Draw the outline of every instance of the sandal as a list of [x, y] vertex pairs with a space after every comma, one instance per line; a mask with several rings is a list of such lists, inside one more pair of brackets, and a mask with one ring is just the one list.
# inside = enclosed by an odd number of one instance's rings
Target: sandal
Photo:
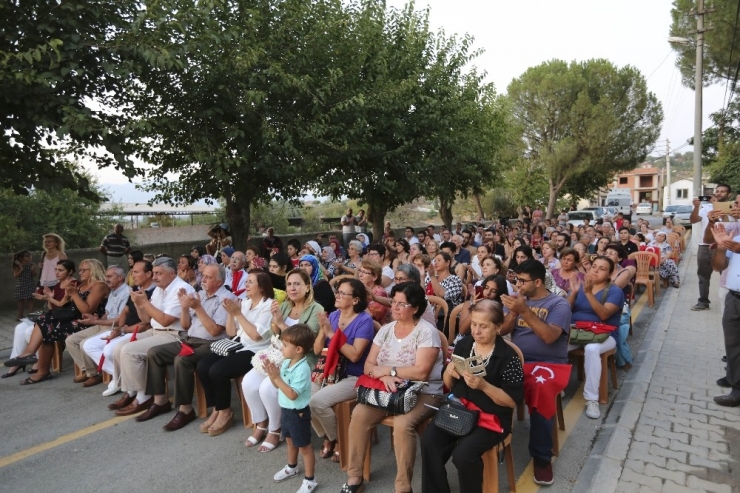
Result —
[[[263, 433], [260, 433], [260, 438], [257, 438], [253, 435], [249, 437], [248, 438], [245, 442], [244, 444], [245, 446], [250, 448], [258, 444], [263, 437]], [[266, 432], [269, 430], [267, 428], [263, 428], [257, 425], [255, 425], [255, 431]]]
[[207, 433], [209, 432], [209, 428], [214, 424], [217, 418], [217, 414], [215, 418], [213, 413], [207, 420], [199, 425], [199, 429], [201, 433]]
[[279, 436], [277, 444], [272, 444], [274, 443], [267, 442], [267, 438], [263, 441], [258, 451], [262, 453], [266, 453], [271, 451], [275, 449], [283, 439], [281, 432], [275, 431], [268, 431], [268, 439], [270, 434]]
[[340, 493], [359, 493], [363, 491], [364, 489], [364, 478], [359, 484], [355, 485], [350, 485], [347, 483], [343, 484], [342, 489], [341, 487]]
[[320, 457], [325, 459], [333, 456], [337, 440], [329, 440], [325, 436], [323, 446], [320, 451]]
[[335, 451], [333, 454], [332, 459], [331, 459], [333, 463], [340, 463], [340, 456], [339, 451]]
[[47, 373], [39, 379], [35, 380], [30, 377], [29, 377], [24, 380], [20, 382], [20, 385], [30, 385], [42, 382], [53, 378], [53, 376], [51, 373]]

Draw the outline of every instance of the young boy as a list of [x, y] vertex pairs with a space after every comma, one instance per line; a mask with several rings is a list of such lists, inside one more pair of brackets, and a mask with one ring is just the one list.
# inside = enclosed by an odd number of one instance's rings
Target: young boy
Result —
[[288, 464], [273, 477], [277, 483], [298, 475], [298, 451], [304, 457], [305, 475], [301, 488], [296, 493], [310, 493], [316, 489], [317, 483], [314, 478], [315, 456], [311, 443], [311, 412], [308, 404], [311, 396], [311, 370], [305, 358], [306, 353], [312, 350], [316, 334], [306, 324], [296, 324], [284, 330], [281, 336], [285, 360], [280, 368], [269, 362], [264, 365], [272, 384], [278, 389], [278, 401], [281, 408], [281, 421], [282, 433], [287, 442], [288, 452]]

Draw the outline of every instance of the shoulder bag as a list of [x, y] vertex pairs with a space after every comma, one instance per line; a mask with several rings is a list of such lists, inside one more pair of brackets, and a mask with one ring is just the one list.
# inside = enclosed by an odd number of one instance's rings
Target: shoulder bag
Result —
[[[612, 331], [618, 327], [598, 322], [584, 321], [580, 321], [572, 324], [569, 333], [569, 343], [576, 345], [586, 345], [592, 343], [602, 343], [606, 341]], [[611, 283], [607, 283], [606, 287], [602, 291], [600, 303], [604, 305]]]
[[270, 361], [278, 367], [280, 367], [285, 359], [282, 353], [283, 344], [278, 335], [274, 334], [271, 337], [270, 346], [264, 349], [257, 351], [253, 357], [251, 363], [253, 368], [263, 375], [267, 376], [267, 372], [264, 368], [264, 364], [266, 361]]
[[468, 410], [462, 403], [452, 400], [448, 400], [440, 405], [433, 419], [433, 423], [439, 428], [453, 436], [459, 437], [463, 437], [471, 433], [478, 423], [480, 413], [476, 410]]
[[417, 405], [418, 398], [417, 394], [427, 382], [405, 380], [397, 385], [397, 392], [389, 392], [385, 390], [385, 386], [380, 380], [372, 378], [366, 375], [362, 375], [358, 380], [356, 388], [357, 398], [358, 403], [369, 405], [380, 409], [386, 412], [390, 415], [395, 415], [406, 414]]
[[239, 339], [238, 335], [233, 338], [224, 338], [213, 342], [210, 347], [211, 348], [211, 352], [220, 356], [225, 357], [230, 355], [244, 348]]
[[69, 302], [60, 307], [56, 307], [51, 310], [51, 314], [55, 320], [61, 323], [67, 323], [80, 318], [81, 314], [73, 301], [69, 301]]

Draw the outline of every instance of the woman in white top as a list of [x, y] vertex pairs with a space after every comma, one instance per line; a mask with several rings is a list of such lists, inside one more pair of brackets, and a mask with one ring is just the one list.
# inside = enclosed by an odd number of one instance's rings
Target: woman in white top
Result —
[[200, 425], [200, 432], [207, 433], [212, 429], [217, 430], [224, 428], [225, 424], [233, 420], [233, 412], [231, 408], [231, 379], [241, 377], [252, 369], [252, 358], [256, 352], [268, 346], [270, 342], [270, 326], [272, 319], [271, 308], [274, 292], [270, 276], [266, 272], [255, 270], [249, 273], [245, 286], [247, 297], [243, 300], [224, 299], [224, 306], [229, 313], [225, 328], [228, 337], [232, 338], [237, 337], [243, 348], [225, 357], [214, 354], [207, 355], [199, 361], [196, 371], [204, 390], [207, 406], [213, 406], [213, 410], [209, 418]]
[[68, 256], [64, 253], [65, 247], [65, 242], [59, 235], [52, 233], [44, 234], [42, 245], [44, 252], [41, 262], [38, 267], [41, 273], [39, 282], [42, 287], [50, 287], [55, 285], [59, 282], [56, 275], [55, 270], [58, 262], [62, 260], [66, 260]]

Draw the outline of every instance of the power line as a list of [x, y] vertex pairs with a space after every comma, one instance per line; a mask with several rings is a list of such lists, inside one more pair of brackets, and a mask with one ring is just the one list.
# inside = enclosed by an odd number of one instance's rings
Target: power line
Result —
[[669, 57], [671, 54], [673, 50], [671, 49], [663, 60], [651, 73], [646, 79], [646, 81], [650, 79], [654, 74], [665, 62]]
[[[725, 93], [723, 99], [723, 103], [727, 95], [727, 91], [729, 82], [730, 74], [730, 66], [732, 62], [732, 57], [734, 48], [734, 44], [737, 30], [738, 22], [740, 18], [740, 0], [738, 0], [738, 6], [737, 6], [735, 22], [733, 28], [733, 34], [731, 43], [730, 48], [730, 53], [728, 63], [728, 74], [725, 89]], [[732, 91], [730, 94], [730, 99], [726, 101], [728, 106], [734, 92], [735, 86], [738, 76], [738, 70], [740, 70], [740, 59], [735, 74], [734, 79], [732, 85]], [[722, 113], [724, 114], [725, 109], [725, 105], [723, 104], [723, 109]]]

